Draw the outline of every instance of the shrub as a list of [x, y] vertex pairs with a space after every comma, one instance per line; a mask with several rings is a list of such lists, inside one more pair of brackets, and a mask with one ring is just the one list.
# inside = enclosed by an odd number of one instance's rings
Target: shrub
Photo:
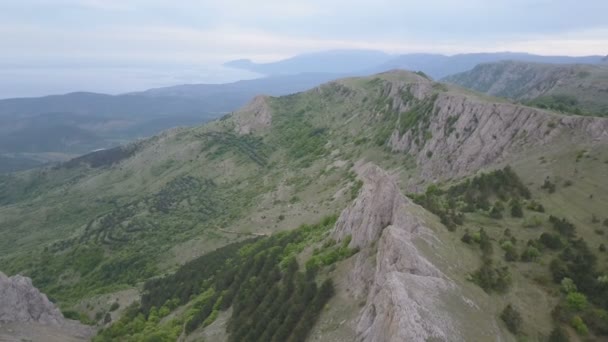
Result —
[[552, 193], [554, 193], [556, 189], [556, 185], [550, 181], [551, 180], [546, 179], [541, 187], [541, 189], [547, 190], [547, 192]]
[[472, 280], [485, 291], [489, 293], [493, 291], [500, 292], [506, 291], [510, 284], [511, 280], [510, 271], [509, 273], [508, 267], [493, 267], [490, 260], [486, 260], [479, 269], [472, 274]]
[[503, 310], [500, 316], [503, 321], [506, 325], [509, 331], [514, 334], [518, 334], [521, 328], [523, 320], [519, 312], [509, 303]]
[[532, 246], [527, 246], [521, 256], [521, 260], [527, 262], [534, 261], [540, 256], [540, 252], [536, 247]]
[[114, 302], [110, 307], [110, 311], [114, 311], [118, 309], [120, 306], [121, 305], [117, 302]]
[[571, 278], [566, 277], [564, 278], [563, 278], [560, 284], [561, 286], [562, 291], [569, 294], [577, 291], [577, 287], [576, 285]]
[[495, 205], [490, 209], [489, 216], [494, 219], [501, 219], [503, 218], [502, 209], [499, 207]]
[[552, 331], [549, 337], [548, 341], [551, 342], [569, 342], [567, 335], [561, 327], [555, 327]]
[[574, 311], [581, 311], [587, 308], [588, 304], [586, 296], [584, 294], [577, 292], [569, 292], [566, 298], [568, 308]]
[[600, 252], [606, 252], [606, 248], [605, 244], [601, 243], [599, 246], [599, 248], [598, 248]]
[[552, 223], [553, 227], [561, 234], [565, 236], [572, 237], [575, 235], [575, 226], [564, 218], [560, 219], [552, 215], [549, 218], [549, 222]]
[[608, 335], [608, 312], [603, 309], [593, 309], [587, 311], [584, 316], [584, 322], [597, 334], [604, 335]]
[[527, 206], [528, 209], [534, 211], [544, 213], [545, 211], [545, 210], [544, 206], [540, 203], [534, 200], [532, 200]]
[[473, 240], [472, 236], [470, 234], [468, 229], [466, 229], [464, 234], [461, 239], [461, 241], [467, 244], [469, 244], [473, 242], [472, 240]]
[[506, 241], [501, 244], [501, 248], [505, 251], [505, 260], [508, 261], [517, 261], [518, 257], [517, 251], [516, 250], [512, 242], [510, 241]]
[[532, 216], [525, 219], [524, 220], [522, 225], [526, 228], [536, 228], [542, 225], [542, 219], [538, 216]]
[[510, 203], [510, 206], [511, 216], [514, 217], [520, 218], [523, 217], [523, 210], [520, 201], [516, 199], [512, 199]]
[[580, 316], [574, 316], [571, 322], [572, 327], [575, 329], [578, 334], [584, 336], [588, 334], [588, 329], [586, 325]]
[[556, 250], [562, 248], [563, 244], [560, 238], [557, 234], [547, 233], [542, 233], [540, 237], [539, 238], [539, 242], [546, 247], [550, 249]]

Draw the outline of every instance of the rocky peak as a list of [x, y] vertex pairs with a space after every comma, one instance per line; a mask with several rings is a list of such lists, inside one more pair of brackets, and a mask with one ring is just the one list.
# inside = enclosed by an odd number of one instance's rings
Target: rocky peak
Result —
[[242, 108], [233, 115], [235, 126], [235, 131], [239, 134], [249, 134], [261, 130], [270, 126], [271, 125], [272, 117], [271, 110], [268, 101], [269, 97], [260, 95], [255, 97], [249, 104]]
[[62, 325], [65, 320], [61, 312], [48, 298], [32, 285], [31, 279], [20, 275], [8, 277], [0, 271], [0, 322], [32, 322], [58, 326]]

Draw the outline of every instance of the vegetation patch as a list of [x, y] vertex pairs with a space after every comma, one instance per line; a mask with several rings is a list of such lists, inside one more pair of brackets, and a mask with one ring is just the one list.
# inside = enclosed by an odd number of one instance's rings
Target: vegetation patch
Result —
[[[326, 303], [334, 292], [332, 281], [320, 272], [325, 266], [350, 256], [356, 252], [347, 247], [349, 240], [339, 245], [328, 240], [307, 262], [305, 271], [301, 271], [296, 258], [306, 247], [326, 239], [330, 228], [334, 225], [337, 217], [331, 216], [312, 226], [305, 225], [293, 231], [280, 233], [267, 237], [249, 240], [225, 246], [183, 265], [173, 274], [146, 282], [141, 302], [130, 307], [120, 321], [100, 332], [94, 341], [108, 341], [115, 340], [134, 341], [162, 336], [161, 341], [175, 339], [183, 333], [187, 334], [214, 321], [220, 311], [233, 307], [232, 314], [228, 322], [229, 341], [304, 341]], [[159, 319], [185, 304], [189, 306], [185, 314], [179, 315], [166, 324], [159, 324]]]

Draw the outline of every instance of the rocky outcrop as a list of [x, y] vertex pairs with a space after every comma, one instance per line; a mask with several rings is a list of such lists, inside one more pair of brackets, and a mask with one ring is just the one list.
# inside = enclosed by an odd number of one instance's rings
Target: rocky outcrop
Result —
[[48, 300], [47, 296], [43, 294], [33, 286], [30, 278], [24, 277], [19, 275], [8, 277], [0, 271], [0, 322], [33, 322], [51, 325], [59, 326], [63, 324], [65, 320], [59, 309], [52, 303]]
[[38, 341], [86, 341], [90, 339], [94, 332], [93, 328], [81, 324], [77, 321], [66, 320], [60, 311], [46, 296], [33, 286], [31, 279], [20, 275], [8, 277], [0, 271], [0, 341], [21, 341], [25, 340]]
[[608, 119], [602, 118], [557, 115], [547, 111], [509, 103], [491, 103], [477, 98], [456, 93], [447, 92], [438, 94], [431, 112], [430, 124], [422, 129], [408, 131], [402, 135], [395, 129], [388, 143], [392, 151], [400, 151], [416, 156], [421, 178], [428, 180], [442, 179], [462, 176], [475, 172], [481, 168], [505, 161], [522, 151], [563, 142], [571, 144], [599, 143], [608, 144]]
[[234, 114], [235, 130], [238, 134], [248, 134], [270, 127], [272, 119], [271, 110], [268, 104], [268, 96], [256, 96], [250, 103]]
[[333, 234], [335, 239], [339, 241], [343, 240], [347, 236], [351, 236], [350, 248], [354, 247], [363, 248], [368, 246], [379, 239], [382, 233], [383, 229], [391, 225], [397, 219], [395, 216], [403, 205], [405, 200], [401, 194], [392, 177], [378, 167], [371, 164], [367, 164], [357, 168], [359, 176], [365, 183], [360, 191], [360, 195], [356, 198], [352, 205], [344, 210], [341, 214], [338, 220]]
[[467, 310], [475, 310], [463, 296], [459, 294], [457, 285], [423, 255], [415, 243], [419, 239], [431, 244], [439, 243], [431, 230], [411, 212], [415, 205], [402, 195], [394, 179], [383, 170], [371, 163], [358, 167], [358, 174], [365, 183], [358, 197], [351, 206], [341, 213], [332, 236], [339, 241], [351, 236], [350, 247], [358, 247], [363, 249], [358, 255], [348, 283], [353, 287], [351, 291], [355, 296], [365, 298], [365, 304], [356, 323], [358, 340], [379, 342], [386, 341], [460, 341], [465, 340], [456, 317], [447, 307], [446, 298], [452, 298], [452, 304], [457, 303]]

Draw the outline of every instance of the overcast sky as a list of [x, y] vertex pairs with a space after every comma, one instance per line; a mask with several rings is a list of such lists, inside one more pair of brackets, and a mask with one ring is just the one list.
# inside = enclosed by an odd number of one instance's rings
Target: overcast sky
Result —
[[[222, 0], [216, 1], [196, 0], [1, 0], [0, 9], [0, 97], [52, 91], [53, 84], [57, 84], [57, 92], [67, 91], [84, 83], [80, 89], [114, 92], [123, 91], [127, 88], [189, 82], [216, 82], [256, 76], [217, 68], [224, 61], [240, 58], [250, 58], [257, 61], [271, 61], [306, 52], [334, 49], [376, 49], [391, 53], [430, 52], [449, 54], [470, 52], [513, 51], [552, 55], [608, 54], [608, 0], [375, 0], [371, 1], [353, 0]], [[137, 82], [123, 75], [123, 84], [112, 87], [117, 77], [113, 73], [132, 75]], [[29, 77], [42, 77], [37, 90]], [[112, 70], [112, 75], [100, 73], [99, 69]]]

